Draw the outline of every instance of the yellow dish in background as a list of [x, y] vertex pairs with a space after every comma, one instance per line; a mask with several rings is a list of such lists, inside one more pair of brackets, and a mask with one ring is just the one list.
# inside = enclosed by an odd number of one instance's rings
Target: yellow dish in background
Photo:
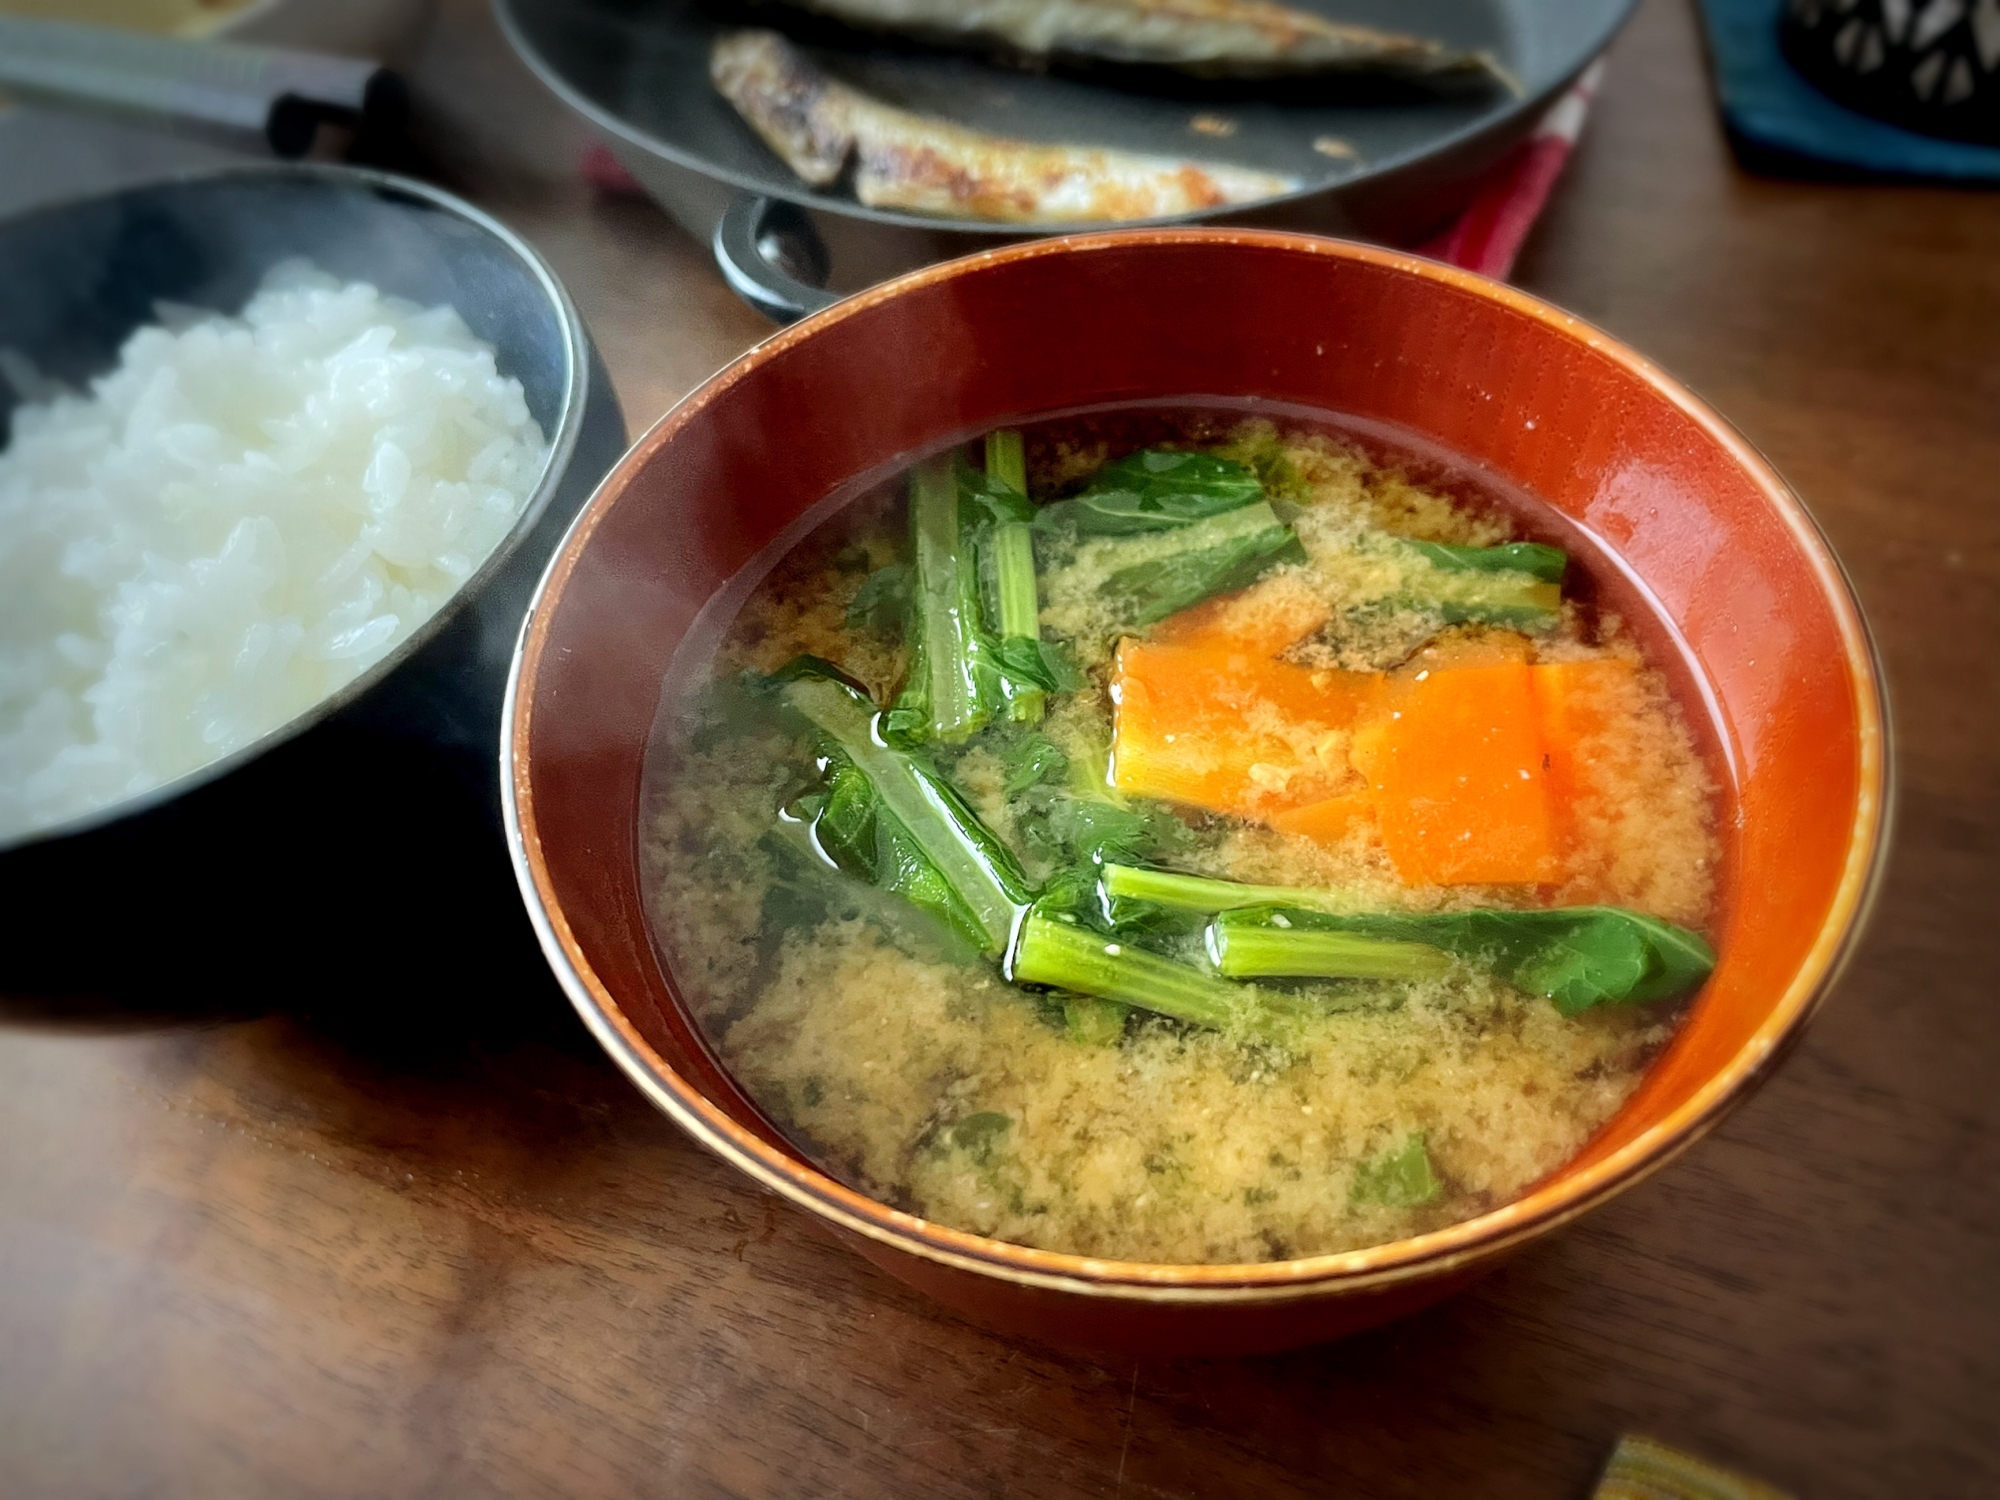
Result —
[[378, 59], [392, 65], [406, 64], [413, 56], [435, 0], [0, 0], [0, 16], [112, 26], [187, 39], [220, 39]]
[[209, 35], [256, 4], [258, 0], [0, 0], [0, 14], [36, 19], [113, 26], [159, 34], [198, 37]]

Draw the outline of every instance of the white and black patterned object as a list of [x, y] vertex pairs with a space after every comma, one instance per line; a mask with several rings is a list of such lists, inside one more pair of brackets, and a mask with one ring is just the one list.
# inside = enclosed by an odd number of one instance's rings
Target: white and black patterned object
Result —
[[1782, 49], [1795, 67], [1826, 94], [1855, 109], [1929, 135], [2000, 144], [2000, 0], [1789, 0], [1781, 26]]

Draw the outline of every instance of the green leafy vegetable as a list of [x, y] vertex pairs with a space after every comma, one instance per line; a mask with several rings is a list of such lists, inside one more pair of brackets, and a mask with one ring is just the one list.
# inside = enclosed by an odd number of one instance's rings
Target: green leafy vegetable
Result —
[[1049, 666], [1041, 651], [1039, 593], [1033, 544], [1034, 509], [1027, 496], [1024, 448], [1019, 431], [1001, 430], [988, 434], [985, 443], [986, 472], [961, 474], [962, 491], [987, 517], [979, 542], [979, 566], [988, 627], [1000, 643], [1002, 675], [1018, 685], [1008, 695], [1008, 716], [1018, 722], [1036, 722], [1044, 711]]
[[1454, 571], [1515, 572], [1525, 574], [1546, 583], [1562, 584], [1567, 568], [1567, 553], [1560, 548], [1536, 543], [1513, 543], [1489, 547], [1468, 547], [1416, 541], [1409, 543], [1439, 568]]
[[1636, 1003], [1684, 996], [1700, 986], [1712, 970], [1716, 955], [1700, 934], [1621, 907], [1589, 906], [1530, 911], [1483, 910], [1415, 915], [1339, 915], [1296, 908], [1261, 907], [1224, 911], [1210, 924], [1210, 948], [1224, 975], [1309, 977], [1348, 972], [1328, 967], [1319, 947], [1327, 936], [1345, 936], [1421, 945], [1490, 967], [1510, 985], [1551, 999], [1562, 1014], [1572, 1015], [1599, 1003]]
[[1023, 794], [1017, 820], [1023, 842], [1035, 854], [1053, 863], [1091, 867], [1114, 860], [1127, 860], [1172, 850], [1185, 840], [1185, 827], [1164, 806], [1134, 806], [1104, 795], [1088, 796], [1047, 787], [1036, 787]]
[[1041, 984], [1142, 1008], [1186, 1023], [1274, 1041], [1287, 1034], [1287, 1023], [1308, 1012], [1287, 996], [1268, 994], [1253, 987], [1233, 983], [1045, 911], [1038, 905], [1023, 922], [1007, 975], [1015, 982]]
[[1010, 521], [993, 525], [986, 534], [982, 554], [982, 579], [991, 602], [988, 615], [1002, 639], [1039, 640], [1039, 602], [1032, 542], [1032, 529], [1026, 522]]
[[1107, 862], [1103, 871], [1103, 882], [1110, 897], [1149, 902], [1172, 909], [1202, 913], [1212, 913], [1237, 907], [1286, 906], [1339, 912], [1352, 909], [1352, 903], [1335, 892], [1292, 887], [1260, 886]]
[[1229, 458], [1253, 468], [1261, 482], [1266, 496], [1282, 511], [1310, 500], [1310, 489], [1291, 460], [1283, 439], [1273, 424], [1258, 421], [1239, 429], [1237, 434], [1214, 450], [1220, 456]]
[[1041, 692], [1072, 692], [1086, 686], [1088, 681], [1065, 645], [1060, 642], [1010, 636], [997, 642], [997, 657], [1003, 676], [1016, 679], [1010, 690], [1018, 694], [1031, 688]]
[[1442, 1196], [1443, 1186], [1436, 1176], [1426, 1150], [1425, 1137], [1419, 1132], [1408, 1137], [1398, 1146], [1358, 1164], [1350, 1189], [1350, 1201], [1359, 1204], [1371, 1203], [1400, 1208], [1419, 1207]]
[[869, 573], [850, 603], [844, 620], [850, 630], [870, 629], [886, 631], [900, 625], [906, 617], [910, 601], [912, 579], [909, 565], [897, 561]]
[[1085, 536], [1128, 535], [1185, 527], [1264, 499], [1263, 487], [1255, 471], [1235, 461], [1200, 452], [1147, 449], [1105, 466], [1075, 498], [1044, 508], [1037, 523], [1045, 528], [1069, 525]]
[[994, 957], [1005, 953], [1031, 897], [1031, 887], [1010, 850], [985, 827], [950, 782], [917, 755], [885, 744], [880, 715], [867, 695], [823, 661], [802, 657], [779, 674], [781, 700], [813, 726], [823, 773], [822, 790], [794, 803], [790, 816], [804, 824], [826, 863], [902, 896], [942, 918]]
[[986, 435], [985, 442], [986, 473], [1022, 497], [1028, 496], [1028, 486], [1024, 442], [1020, 431], [1012, 429], [1000, 429]]
[[1115, 1001], [1080, 995], [1064, 996], [1062, 1003], [1066, 1033], [1071, 1040], [1085, 1045], [1108, 1046], [1118, 1041], [1123, 1036], [1130, 1007]]
[[1104, 578], [1098, 589], [1124, 625], [1147, 625], [1217, 593], [1246, 586], [1279, 561], [1305, 561], [1305, 554], [1295, 535], [1268, 504], [1257, 470], [1234, 460], [1206, 453], [1151, 449], [1137, 452], [1107, 466], [1073, 499], [1042, 508], [1034, 525], [1049, 538], [1044, 549], [1056, 556], [1082, 542], [1130, 549], [1131, 561], [1120, 567], [1118, 555], [1093, 557], [1090, 566]]
[[945, 454], [912, 469], [909, 500], [914, 561], [905, 626], [912, 657], [909, 678], [890, 713], [887, 728], [894, 742], [907, 745], [929, 740], [963, 741], [999, 714], [1024, 722], [1040, 718], [1047, 693], [1076, 675], [1061, 650], [1040, 642], [1038, 594], [1030, 523], [1034, 508], [1025, 495], [991, 474], [981, 474]]
[[890, 715], [888, 728], [900, 742], [926, 739], [963, 740], [989, 720], [999, 685], [980, 631], [978, 569], [961, 521], [960, 489], [951, 455], [943, 455], [920, 463], [911, 471], [909, 505], [915, 571], [908, 628], [911, 663], [909, 680]]
[[1418, 541], [1404, 541], [1397, 544], [1424, 558], [1431, 566], [1414, 583], [1417, 605], [1434, 609], [1445, 624], [1477, 623], [1535, 631], [1550, 628], [1561, 618], [1561, 581], [1568, 565], [1563, 550], [1535, 543], [1517, 543], [1487, 548], [1461, 547]]
[[808, 792], [788, 805], [760, 846], [773, 856], [773, 883], [766, 892], [759, 918], [760, 943], [767, 944], [766, 961], [776, 961], [776, 942], [787, 931], [808, 929], [834, 918], [864, 918], [882, 932], [898, 950], [928, 962], [964, 964], [981, 957], [985, 939], [967, 923], [911, 901], [900, 892], [876, 885], [870, 875], [851, 872], [835, 865], [816, 838], [813, 825], [814, 795]]
[[978, 1167], [989, 1167], [1014, 1122], [1006, 1115], [991, 1111], [982, 1111], [959, 1119], [940, 1133], [941, 1144], [963, 1151]]
[[1011, 747], [1003, 761], [1006, 777], [1004, 789], [1012, 797], [1044, 782], [1061, 781], [1069, 772], [1069, 761], [1065, 752], [1045, 735], [1035, 733], [1027, 735]]
[[[1273, 977], [1307, 977], [1417, 980], [1442, 976], [1452, 968], [1452, 954], [1432, 945], [1344, 931], [1318, 930], [1297, 926], [1283, 909], [1247, 908], [1227, 912], [1210, 926], [1210, 953], [1219, 971], [1232, 978]], [[1233, 921], [1246, 912], [1259, 920]]]
[[1278, 562], [1304, 562], [1307, 556], [1293, 531], [1281, 522], [1268, 504], [1261, 501], [1190, 523], [1176, 534], [1174, 547], [1112, 572], [1100, 590], [1133, 625], [1151, 624], [1216, 594], [1248, 586]]

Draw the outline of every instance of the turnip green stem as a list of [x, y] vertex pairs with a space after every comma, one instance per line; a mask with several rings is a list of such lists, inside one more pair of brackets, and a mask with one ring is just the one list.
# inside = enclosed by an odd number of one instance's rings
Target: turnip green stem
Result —
[[1416, 980], [1439, 977], [1452, 967], [1452, 955], [1423, 944], [1365, 937], [1348, 933], [1268, 926], [1235, 926], [1220, 920], [1209, 927], [1209, 949], [1219, 971], [1228, 978], [1299, 977]]
[[981, 726], [987, 717], [976, 673], [977, 577], [972, 560], [962, 555], [958, 488], [951, 454], [924, 461], [912, 470], [910, 504], [915, 571], [916, 644], [932, 735], [945, 740], [963, 739]]
[[1203, 971], [1085, 927], [1032, 911], [1023, 924], [1008, 970], [1013, 981], [1048, 985], [1105, 1000], [1115, 1000], [1201, 1027], [1276, 1039], [1283, 1024], [1301, 1012], [1284, 998], [1219, 979]]
[[1028, 884], [1012, 857], [943, 778], [919, 759], [883, 744], [874, 705], [850, 686], [824, 678], [802, 676], [785, 685], [785, 700], [838, 746], [874, 789], [882, 811], [892, 816], [972, 918], [991, 956], [1006, 953], [1028, 902]]
[[[1029, 520], [1005, 520], [994, 523], [987, 536], [995, 611], [994, 629], [1001, 638], [1040, 642], [1040, 602], [1033, 543], [1033, 526]], [[987, 476], [1025, 498], [1027, 489], [1024, 445], [1020, 432], [1004, 428], [986, 435], [985, 462]], [[1009, 717], [1017, 722], [1038, 722], [1045, 709], [1045, 693], [1035, 689], [1015, 693], [1009, 704]]]
[[1114, 898], [1141, 900], [1172, 909], [1201, 913], [1256, 906], [1291, 906], [1335, 912], [1353, 910], [1353, 904], [1335, 892], [1291, 887], [1261, 886], [1111, 863], [1103, 867], [1103, 881], [1107, 894]]

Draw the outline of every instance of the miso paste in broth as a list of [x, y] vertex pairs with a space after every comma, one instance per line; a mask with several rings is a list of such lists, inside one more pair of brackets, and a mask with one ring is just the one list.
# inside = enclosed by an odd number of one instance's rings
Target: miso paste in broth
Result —
[[877, 1198], [946, 1225], [1055, 1251], [1154, 1262], [1244, 1263], [1352, 1249], [1435, 1229], [1500, 1205], [1561, 1165], [1623, 1104], [1707, 973], [1717, 860], [1716, 790], [1668, 684], [1619, 617], [1595, 606], [1583, 566], [1499, 505], [1325, 424], [1202, 410], [1146, 410], [1029, 424], [939, 456], [840, 509], [776, 560], [683, 679], [699, 685], [664, 702], [648, 765], [642, 848], [654, 934], [719, 1057], [768, 1116], [824, 1169]]

